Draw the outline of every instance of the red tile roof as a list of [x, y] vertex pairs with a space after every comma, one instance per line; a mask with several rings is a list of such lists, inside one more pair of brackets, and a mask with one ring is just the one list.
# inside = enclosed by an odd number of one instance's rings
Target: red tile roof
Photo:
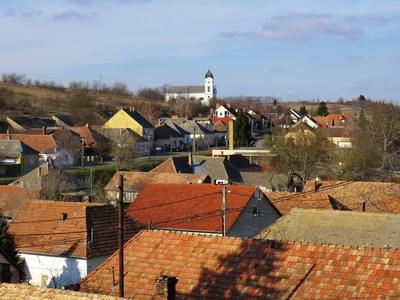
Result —
[[15, 140], [19, 140], [21, 141], [33, 149], [43, 154], [55, 154], [56, 152], [56, 143], [54, 139], [51, 135], [35, 134], [0, 134], [0, 140], [5, 140], [10, 139]]
[[[221, 220], [222, 192], [223, 186], [206, 184], [199, 185], [177, 184], [148, 184], [142, 190], [134, 201], [128, 208], [127, 213], [143, 224], [147, 224], [151, 221], [153, 226], [157, 227], [196, 230], [221, 233]], [[227, 232], [231, 228], [255, 191], [256, 187], [244, 186], [229, 186], [227, 196]]]
[[332, 199], [330, 199], [329, 195], [325, 193], [302, 193], [280, 192], [266, 192], [265, 195], [273, 204], [278, 211], [282, 214], [286, 214], [293, 208], [316, 209], [345, 209], [345, 206], [338, 203]]
[[0, 185], [0, 212], [4, 217], [8, 217], [10, 218], [14, 217], [14, 216], [25, 200], [30, 199], [29, 193], [24, 189], [20, 187], [16, 186], [10, 186]]
[[[346, 206], [351, 210], [358, 211], [363, 211], [364, 202], [366, 211], [375, 212], [400, 213], [400, 184], [388, 182], [370, 182], [322, 181], [317, 190], [319, 192], [328, 194], [332, 198]], [[313, 193], [315, 190], [315, 181], [307, 181], [304, 187], [304, 191]]]
[[[127, 243], [124, 249], [125, 297], [144, 299], [155, 299], [155, 279], [161, 275], [173, 276], [177, 278], [176, 290], [178, 299], [262, 299], [370, 299], [385, 298], [398, 299], [400, 295], [400, 250], [392, 250], [313, 244], [275, 242], [266, 242], [255, 240], [161, 231], [142, 231]], [[81, 291], [99, 293], [109, 295], [117, 295], [118, 254], [117, 252], [81, 282]]]
[[92, 148], [96, 148], [96, 142], [91, 131], [89, 127], [85, 126], [82, 126], [78, 127], [68, 127], [68, 129], [78, 134], [79, 134], [80, 138], [83, 139], [85, 147]]
[[[118, 246], [118, 237], [117, 233], [118, 219], [118, 211], [111, 205], [100, 205], [85, 203], [39, 200], [29, 200], [24, 203], [15, 216], [9, 227], [9, 232], [14, 235], [16, 247], [19, 252], [47, 254], [52, 255], [78, 257], [85, 258], [96, 257], [110, 254], [116, 250]], [[126, 240], [132, 237], [141, 227], [137, 222], [127, 216], [125, 219], [125, 230]], [[90, 241], [92, 229], [93, 229], [93, 242]]]
[[22, 284], [0, 283], [0, 298], [3, 300], [15, 300], [19, 299], [28, 300], [71, 300], [114, 300], [123, 299], [116, 296], [108, 296], [95, 294], [83, 293], [70, 290], [58, 289], [36, 286], [31, 285], [27, 284]]
[[228, 117], [218, 118], [220, 117], [211, 117], [210, 119], [214, 126], [215, 124], [216, 123], [221, 122], [225, 124], [227, 126], [228, 126], [230, 121], [233, 120], [232, 118]]
[[[329, 114], [326, 116], [316, 116], [312, 118], [316, 121], [317, 121], [320, 126], [325, 127], [332, 127], [343, 126], [347, 125], [346, 122], [346, 120], [348, 120], [352, 117], [348, 114]], [[345, 122], [342, 122], [342, 120], [345, 120]]]

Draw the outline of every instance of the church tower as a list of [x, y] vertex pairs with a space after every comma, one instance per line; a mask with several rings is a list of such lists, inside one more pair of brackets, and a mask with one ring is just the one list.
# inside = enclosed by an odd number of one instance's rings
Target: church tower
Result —
[[208, 71], [205, 75], [205, 101], [209, 103], [210, 103], [212, 99], [216, 96], [216, 90], [214, 84], [214, 78], [213, 74], [209, 69]]

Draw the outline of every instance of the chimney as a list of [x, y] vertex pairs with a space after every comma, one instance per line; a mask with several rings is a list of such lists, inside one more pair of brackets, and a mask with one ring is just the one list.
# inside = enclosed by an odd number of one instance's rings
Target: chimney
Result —
[[47, 129], [44, 125], [42, 128], [42, 135], [46, 135], [47, 133]]
[[88, 122], [87, 124], [86, 122], [85, 127], [87, 127], [88, 129], [89, 125]]
[[225, 105], [229, 108], [231, 108], [231, 103], [229, 102]]
[[234, 120], [230, 119], [228, 125], [228, 148], [229, 150], [233, 150], [234, 148], [234, 126], [233, 121]]
[[220, 107], [220, 103], [217, 102], [216, 105], [216, 109], [218, 109]]
[[362, 211], [365, 212], [366, 210], [366, 205], [367, 201], [364, 201], [362, 204]]
[[193, 154], [191, 153], [189, 153], [188, 158], [188, 162], [189, 166], [191, 166], [192, 168], [193, 164]]
[[322, 184], [320, 178], [318, 177], [316, 177], [314, 183], [314, 192], [317, 192], [319, 188]]
[[176, 296], [176, 285], [178, 281], [176, 277], [164, 275], [161, 275], [156, 278], [155, 282], [156, 286], [156, 296], [157, 296], [161, 298], [170, 300], [174, 300]]

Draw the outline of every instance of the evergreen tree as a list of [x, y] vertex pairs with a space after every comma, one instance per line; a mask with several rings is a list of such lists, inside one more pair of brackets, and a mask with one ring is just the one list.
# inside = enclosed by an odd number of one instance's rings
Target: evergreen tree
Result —
[[326, 103], [327, 102], [321, 101], [318, 106], [317, 111], [317, 115], [321, 116], [325, 116], [329, 114], [328, 109]]
[[243, 112], [240, 112], [237, 118], [234, 123], [234, 145], [235, 147], [239, 147], [248, 146], [251, 140], [251, 129], [248, 120], [244, 114]]
[[14, 238], [8, 232], [8, 225], [6, 220], [0, 215], [0, 249], [4, 252], [16, 263], [17, 263], [17, 253], [15, 249]]
[[302, 105], [300, 108], [300, 111], [299, 112], [301, 116], [307, 116], [308, 114], [307, 110], [305, 106], [306, 105]]
[[364, 112], [365, 111], [361, 110], [358, 116], [357, 122], [360, 129], [364, 129], [367, 124], [367, 119], [365, 117]]

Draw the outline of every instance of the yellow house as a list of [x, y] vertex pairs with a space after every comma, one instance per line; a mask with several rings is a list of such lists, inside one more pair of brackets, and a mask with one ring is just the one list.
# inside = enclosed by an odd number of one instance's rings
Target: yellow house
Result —
[[132, 130], [139, 135], [147, 140], [148, 139], [152, 140], [154, 136], [154, 126], [147, 120], [137, 111], [133, 107], [129, 107], [129, 109], [122, 109], [115, 113], [103, 126], [103, 128], [114, 128], [112, 129], [121, 128], [128, 128]]
[[0, 140], [0, 176], [14, 176], [18, 175], [23, 174], [35, 168], [39, 165], [39, 153], [30, 147], [18, 140]]

